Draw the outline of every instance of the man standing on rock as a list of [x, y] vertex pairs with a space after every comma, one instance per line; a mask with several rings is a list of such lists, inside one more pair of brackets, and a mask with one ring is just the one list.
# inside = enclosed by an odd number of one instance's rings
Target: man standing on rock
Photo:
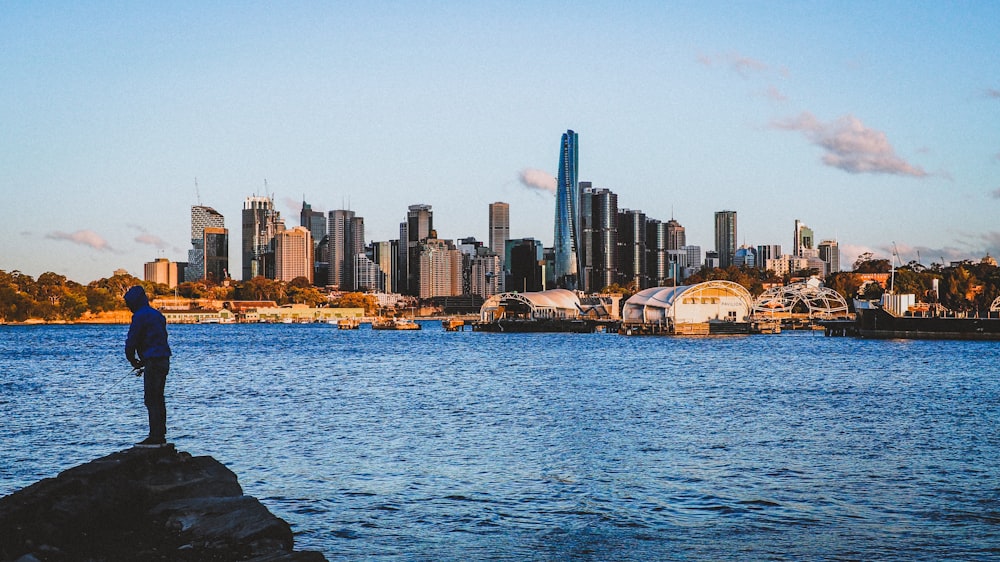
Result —
[[162, 314], [150, 306], [147, 295], [141, 286], [133, 286], [124, 294], [124, 300], [133, 314], [125, 345], [125, 356], [135, 369], [142, 369], [144, 374], [144, 401], [148, 411], [149, 427], [149, 436], [135, 445], [138, 447], [159, 447], [166, 444], [166, 410], [164, 394], [165, 380], [168, 373], [171, 353], [167, 340], [166, 321]]

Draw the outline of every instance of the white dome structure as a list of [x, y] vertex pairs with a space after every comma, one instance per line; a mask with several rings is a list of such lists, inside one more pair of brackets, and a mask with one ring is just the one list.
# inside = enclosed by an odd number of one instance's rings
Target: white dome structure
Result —
[[715, 280], [688, 286], [668, 287], [659, 287], [642, 290], [631, 297], [624, 303], [622, 313], [623, 324], [651, 324], [674, 325], [707, 323], [711, 321], [747, 322], [751, 311], [753, 299], [749, 292], [739, 284], [729, 281]]
[[580, 299], [574, 292], [563, 289], [554, 289], [540, 292], [512, 293], [505, 293], [494, 295], [485, 301], [480, 310], [480, 318], [482, 322], [492, 322], [502, 318], [545, 319], [562, 319], [575, 318], [581, 315]]

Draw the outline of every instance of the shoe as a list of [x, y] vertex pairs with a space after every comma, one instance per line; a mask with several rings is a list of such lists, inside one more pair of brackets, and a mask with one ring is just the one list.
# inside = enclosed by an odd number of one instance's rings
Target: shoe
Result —
[[135, 447], [140, 448], [157, 448], [165, 446], [166, 442], [164, 438], [158, 438], [148, 437], [145, 439], [135, 444]]

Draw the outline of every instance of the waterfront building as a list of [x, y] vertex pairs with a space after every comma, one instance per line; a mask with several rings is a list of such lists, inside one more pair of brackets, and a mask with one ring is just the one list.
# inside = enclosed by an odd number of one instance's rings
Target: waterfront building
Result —
[[809, 257], [809, 253], [805, 250], [810, 250], [814, 248], [814, 232], [797, 218], [794, 222], [793, 257]]
[[718, 258], [718, 267], [723, 268], [727, 268], [733, 265], [735, 254], [737, 247], [737, 216], [736, 211], [723, 210], [715, 213], [715, 248]]
[[646, 214], [638, 210], [621, 209], [618, 214], [618, 261], [617, 265], [619, 274], [618, 283], [627, 287], [631, 286], [640, 289], [648, 286], [646, 259]]
[[398, 292], [396, 272], [398, 267], [399, 240], [388, 240], [390, 241], [372, 242], [370, 246], [370, 259], [377, 264], [380, 270], [383, 274], [383, 291], [390, 293], [394, 293]]
[[409, 205], [406, 221], [400, 224], [399, 263], [400, 271], [398, 275], [399, 283], [398, 290], [408, 295], [415, 296], [420, 295], [420, 246], [422, 241], [432, 236], [433, 226], [433, 215], [431, 205], [421, 204]]
[[500, 256], [502, 265], [505, 248], [505, 242], [510, 236], [509, 204], [504, 202], [494, 202], [489, 205], [488, 237], [489, 247], [495, 255]]
[[583, 245], [582, 278], [584, 282], [581, 288], [587, 292], [594, 292], [618, 282], [618, 208], [617, 195], [608, 189], [593, 189], [590, 182], [581, 182], [581, 222], [583, 234], [581, 241]]
[[327, 226], [328, 230], [326, 251], [328, 259], [328, 284], [343, 290], [353, 291], [357, 288], [354, 275], [354, 264], [358, 255], [364, 255], [364, 221], [363, 217], [356, 216], [355, 212], [350, 210], [333, 210], [328, 213]]
[[[205, 261], [205, 232], [206, 228], [225, 229], [224, 218], [222, 214], [210, 207], [199, 205], [191, 206], [191, 248], [188, 252], [188, 262], [189, 266], [185, 268], [184, 281], [193, 282], [208, 277]], [[213, 281], [219, 281], [225, 277], [218, 274], [221, 264], [221, 270], [228, 272], [228, 231], [226, 231], [226, 240], [225, 263], [220, 264], [216, 254], [216, 262], [213, 266]], [[213, 253], [218, 254], [217, 248]], [[214, 239], [212, 243], [218, 243]], [[218, 232], [213, 230], [213, 234]]]
[[578, 135], [571, 129], [562, 135], [557, 179], [554, 230], [554, 279], [557, 287], [575, 290], [579, 287], [579, 268], [581, 247], [579, 243], [579, 224], [580, 216], [579, 212], [580, 196], [578, 181]]
[[713, 321], [722, 320], [735, 323], [747, 321], [752, 309], [753, 297], [745, 288], [731, 281], [715, 280], [688, 286], [654, 287], [637, 292], [624, 303], [622, 309], [623, 326], [659, 326], [680, 333], [685, 333], [684, 325], [702, 325], [705, 334], [709, 333], [708, 324]]
[[164, 284], [171, 288], [177, 287], [178, 281], [178, 272], [177, 263], [171, 262], [165, 258], [158, 258], [151, 262], [144, 263], [144, 280], [153, 283]]
[[825, 262], [827, 275], [841, 271], [839, 246], [837, 240], [823, 240], [818, 246], [819, 258]]
[[298, 226], [277, 233], [274, 238], [275, 279], [287, 282], [299, 277], [306, 277], [311, 284], [313, 280], [313, 245], [310, 231], [304, 227]]
[[420, 272], [418, 296], [422, 299], [445, 296], [458, 296], [462, 294], [462, 254], [451, 241], [429, 237], [420, 242], [418, 260], [419, 260], [418, 271]]
[[274, 278], [274, 251], [272, 242], [276, 233], [285, 229], [284, 223], [280, 216], [280, 212], [275, 209], [273, 201], [270, 197], [260, 196], [246, 197], [242, 213], [242, 266], [243, 280], [246, 281], [258, 276]]

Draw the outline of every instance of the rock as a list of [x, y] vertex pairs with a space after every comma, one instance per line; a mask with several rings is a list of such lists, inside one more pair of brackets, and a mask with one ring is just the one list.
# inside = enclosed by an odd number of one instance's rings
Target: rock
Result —
[[169, 446], [156, 449], [135, 448], [121, 451], [62, 472], [56, 477], [43, 480], [0, 499], [0, 561], [122, 560], [203, 560], [220, 561], [251, 560], [256, 562], [299, 561], [309, 562], [327, 560], [320, 552], [293, 552], [293, 536], [288, 523], [270, 513], [257, 499], [244, 495], [235, 474], [212, 457], [194, 457]]

